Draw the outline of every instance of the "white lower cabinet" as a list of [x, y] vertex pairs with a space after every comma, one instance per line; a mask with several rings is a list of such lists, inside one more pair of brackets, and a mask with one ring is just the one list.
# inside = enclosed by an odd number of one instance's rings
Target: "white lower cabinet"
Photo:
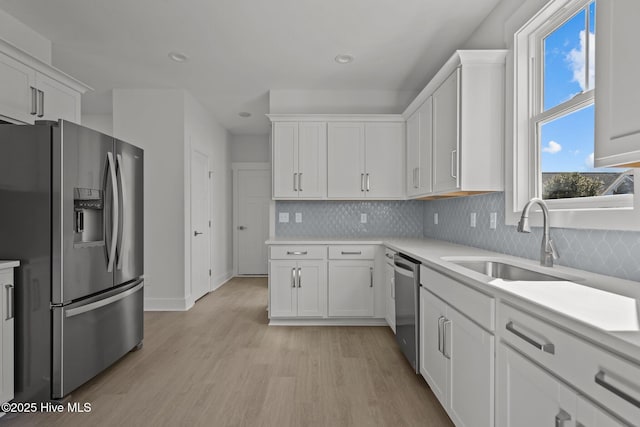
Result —
[[331, 260], [329, 263], [328, 315], [331, 317], [373, 317], [374, 313], [374, 261], [352, 260]]
[[270, 265], [269, 279], [270, 301], [270, 318], [316, 317], [326, 317], [326, 285], [327, 281], [326, 272], [326, 261], [313, 261], [271, 260]]
[[580, 427], [617, 427], [625, 425], [603, 411], [550, 374], [506, 345], [502, 343], [499, 345], [498, 366], [498, 406], [497, 427], [541, 427], [546, 426], [567, 427], [571, 426]]
[[4, 403], [10, 401], [14, 396], [14, 318], [13, 309], [14, 272], [12, 268], [7, 269], [0, 269], [0, 314], [2, 317], [0, 319], [0, 403]]
[[423, 287], [420, 290], [420, 371], [434, 393], [456, 426], [494, 426], [494, 336], [480, 327]]

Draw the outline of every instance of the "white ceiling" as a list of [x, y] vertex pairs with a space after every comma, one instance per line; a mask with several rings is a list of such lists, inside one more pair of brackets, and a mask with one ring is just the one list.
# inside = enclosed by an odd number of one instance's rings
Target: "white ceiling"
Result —
[[[95, 88], [95, 92], [83, 97], [83, 112], [97, 114], [111, 112], [110, 88], [185, 88], [194, 94], [221, 124], [235, 134], [267, 134], [268, 89], [420, 90], [454, 50], [462, 45], [499, 0], [90, 0], [0, 0], [1, 8], [52, 41], [54, 65]], [[181, 65], [167, 58], [168, 51], [181, 51], [191, 59]], [[355, 55], [355, 61], [348, 65], [338, 65], [333, 59], [339, 52]], [[246, 120], [237, 116], [238, 111], [249, 111], [254, 115]]]

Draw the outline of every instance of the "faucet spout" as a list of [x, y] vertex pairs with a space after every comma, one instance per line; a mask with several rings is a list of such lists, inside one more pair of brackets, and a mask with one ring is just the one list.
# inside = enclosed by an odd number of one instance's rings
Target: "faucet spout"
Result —
[[518, 232], [529, 233], [531, 232], [529, 221], [529, 212], [532, 206], [536, 204], [540, 206], [543, 214], [543, 237], [541, 245], [540, 258], [540, 265], [553, 268], [554, 260], [559, 258], [559, 255], [555, 246], [549, 235], [549, 212], [546, 203], [541, 198], [532, 198], [525, 206], [522, 212], [521, 218], [518, 224], [517, 229]]

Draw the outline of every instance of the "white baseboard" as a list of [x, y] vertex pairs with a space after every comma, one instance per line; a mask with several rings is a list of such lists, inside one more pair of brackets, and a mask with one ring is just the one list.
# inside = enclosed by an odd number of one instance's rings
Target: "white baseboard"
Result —
[[271, 319], [269, 323], [270, 326], [388, 326], [386, 319], [382, 318], [332, 318], [330, 319]]
[[214, 291], [218, 289], [225, 284], [234, 277], [232, 271], [229, 271], [221, 275], [215, 277], [212, 281], [212, 291]]
[[144, 297], [144, 311], [185, 311], [189, 309], [193, 306], [193, 302], [183, 298], [152, 298]]

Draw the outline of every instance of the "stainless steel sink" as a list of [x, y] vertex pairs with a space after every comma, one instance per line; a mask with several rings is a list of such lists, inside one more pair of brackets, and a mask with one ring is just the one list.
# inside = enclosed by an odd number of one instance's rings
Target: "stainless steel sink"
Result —
[[501, 279], [507, 281], [564, 281], [568, 279], [566, 278], [550, 275], [498, 261], [492, 260], [451, 260], [451, 262], [463, 267], [491, 277]]

